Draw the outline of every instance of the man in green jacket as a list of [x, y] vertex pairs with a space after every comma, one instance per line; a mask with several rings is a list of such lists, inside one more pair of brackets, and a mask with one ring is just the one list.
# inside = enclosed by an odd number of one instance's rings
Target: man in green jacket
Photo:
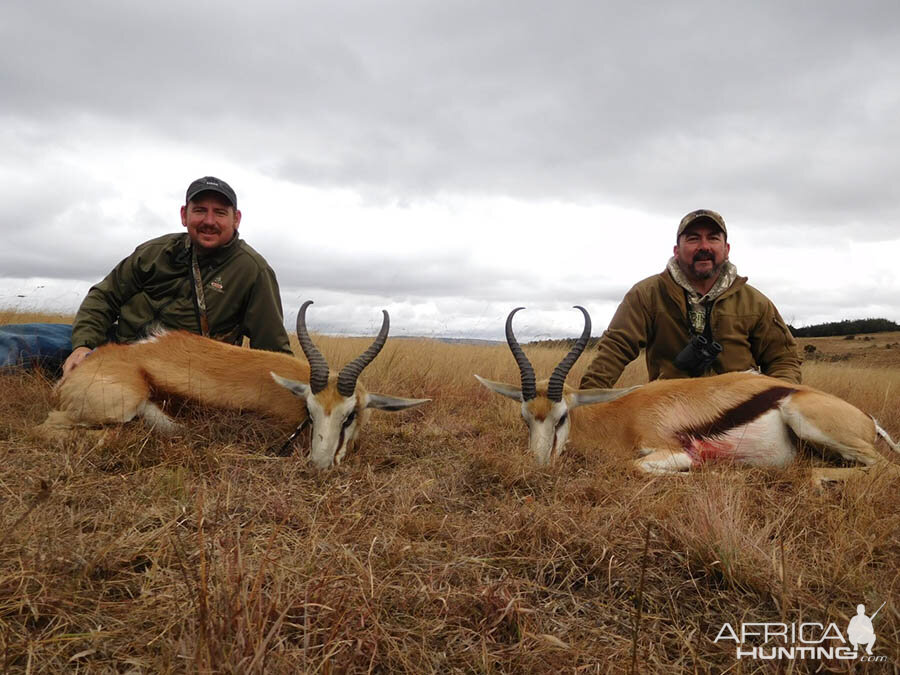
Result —
[[740, 276], [728, 257], [730, 249], [724, 219], [714, 211], [702, 209], [687, 214], [679, 224], [673, 256], [662, 273], [637, 283], [626, 295], [599, 341], [597, 354], [581, 381], [581, 388], [611, 388], [625, 367], [644, 349], [650, 379], [696, 377], [757, 368], [765, 374], [795, 383], [800, 383], [800, 360], [795, 342], [787, 326], [772, 302]]
[[186, 193], [185, 205], [181, 209], [181, 221], [187, 232], [168, 234], [145, 242], [113, 269], [106, 278], [91, 288], [78, 310], [72, 330], [72, 350], [63, 367], [63, 375], [75, 367], [96, 347], [111, 340], [126, 343], [141, 339], [154, 329], [182, 329], [239, 345], [246, 334], [252, 348], [292, 353], [283, 321], [283, 312], [276, 276], [264, 258], [237, 235], [241, 217], [235, 192], [225, 181], [212, 177], [203, 177], [191, 183]]

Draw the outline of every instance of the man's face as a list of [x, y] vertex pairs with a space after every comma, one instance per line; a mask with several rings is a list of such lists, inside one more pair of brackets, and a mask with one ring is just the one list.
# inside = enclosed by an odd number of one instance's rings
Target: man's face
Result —
[[191, 240], [200, 248], [210, 250], [220, 247], [230, 242], [239, 226], [241, 218], [241, 212], [233, 208], [225, 198], [214, 192], [202, 192], [181, 208], [181, 215], [182, 223], [187, 229]]
[[674, 254], [681, 270], [692, 280], [704, 280], [717, 277], [723, 264], [727, 260], [730, 249], [730, 245], [726, 243], [725, 235], [716, 225], [701, 222], [687, 228], [679, 238], [674, 250]]

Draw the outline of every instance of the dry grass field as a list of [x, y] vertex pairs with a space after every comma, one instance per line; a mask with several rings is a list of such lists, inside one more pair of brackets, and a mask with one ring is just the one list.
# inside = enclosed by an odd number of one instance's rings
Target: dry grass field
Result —
[[[375, 413], [359, 447], [335, 470], [320, 474], [307, 467], [299, 450], [292, 458], [270, 457], [265, 449], [283, 440], [286, 430], [244, 415], [184, 407], [178, 417], [192, 428], [177, 438], [159, 438], [137, 423], [110, 430], [103, 439], [85, 434], [56, 447], [32, 439], [28, 430], [43, 419], [51, 405], [51, 383], [36, 374], [0, 374], [0, 672], [271, 673], [413, 672], [544, 673], [898, 672], [900, 660], [900, 490], [877, 476], [816, 494], [807, 483], [812, 456], [786, 471], [715, 467], [673, 478], [636, 476], [625, 458], [603, 453], [603, 440], [576, 434], [562, 462], [544, 471], [524, 456], [525, 430], [515, 404], [481, 388], [471, 374], [514, 382], [518, 372], [507, 348], [392, 340], [362, 377], [370, 391], [434, 399], [426, 406], [397, 414]], [[875, 621], [877, 662], [736, 660], [734, 642], [713, 642], [725, 622], [835, 623], [843, 632], [861, 602], [871, 611], [887, 601]], [[895, 438], [900, 437], [900, 349], [886, 348], [896, 335], [871, 341], [811, 339], [818, 355], [804, 363], [805, 382], [836, 394], [875, 415]], [[322, 338], [317, 341], [331, 364], [339, 365], [366, 348], [368, 340]], [[563, 351], [525, 347], [540, 376], [547, 376]], [[640, 382], [645, 373], [634, 363], [620, 384]], [[577, 383], [589, 358], [584, 356], [568, 379]], [[47, 317], [0, 316], [19, 322]]]

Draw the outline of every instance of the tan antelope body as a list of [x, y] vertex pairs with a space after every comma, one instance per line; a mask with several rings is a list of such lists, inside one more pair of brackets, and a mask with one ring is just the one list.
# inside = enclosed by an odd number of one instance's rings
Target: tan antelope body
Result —
[[[577, 433], [606, 450], [639, 454], [636, 467], [648, 473], [676, 473], [716, 460], [759, 466], [786, 466], [797, 457], [797, 439], [815, 444], [865, 467], [876, 466], [900, 477], [900, 467], [885, 460], [874, 447], [879, 435], [898, 453], [900, 449], [870, 416], [838, 397], [804, 385], [798, 385], [754, 373], [734, 373], [694, 379], [659, 380], [629, 389], [576, 390], [564, 385], [566, 374], [585, 348], [590, 334], [590, 317], [580, 306], [585, 318], [585, 331], [548, 381], [535, 383], [532, 367], [513, 336], [511, 322], [516, 309], [507, 318], [507, 340], [521, 370], [521, 388], [478, 378], [487, 388], [521, 402], [523, 416], [529, 426], [529, 446], [539, 463], [546, 464], [563, 451], [573, 420], [571, 412], [575, 407], [590, 405], [577, 413]], [[824, 468], [814, 470], [814, 482], [847, 478], [859, 468]]]
[[57, 386], [58, 409], [51, 412], [39, 429], [48, 434], [65, 431], [75, 426], [124, 423], [139, 417], [162, 432], [174, 432], [178, 427], [154, 401], [169, 396], [176, 396], [223, 409], [252, 411], [267, 415], [287, 424], [297, 425], [308, 416], [305, 407], [292, 393], [274, 381], [269, 372], [275, 372], [292, 379], [309, 380], [309, 367], [306, 362], [286, 354], [241, 348], [185, 332], [178, 331], [159, 335], [130, 345], [107, 344], [95, 350]]
[[297, 321], [298, 337], [308, 362], [284, 354], [242, 348], [184, 332], [163, 333], [129, 345], [105, 345], [95, 350], [57, 385], [58, 406], [35, 431], [46, 437], [60, 437], [76, 427], [126, 423], [138, 416], [158, 431], [171, 434], [180, 427], [154, 402], [172, 395], [218, 408], [259, 413], [294, 426], [309, 421], [312, 425], [310, 460], [319, 468], [327, 468], [340, 462], [373, 408], [394, 411], [426, 403], [429, 399], [407, 399], [370, 393], [357, 381], [361, 372], [377, 355], [386, 341], [390, 321], [386, 311], [382, 327], [371, 348], [336, 374], [329, 374], [327, 363], [310, 339], [304, 322], [309, 300], [302, 305]]

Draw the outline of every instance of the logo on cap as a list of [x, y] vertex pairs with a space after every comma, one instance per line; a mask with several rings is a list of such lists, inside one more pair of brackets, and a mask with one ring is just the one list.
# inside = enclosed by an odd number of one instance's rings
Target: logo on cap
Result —
[[236, 193], [226, 182], [214, 177], [207, 176], [195, 180], [190, 185], [186, 193], [186, 198], [185, 203], [189, 202], [198, 194], [205, 191], [212, 191], [221, 195], [227, 199], [236, 210], [237, 204]]

